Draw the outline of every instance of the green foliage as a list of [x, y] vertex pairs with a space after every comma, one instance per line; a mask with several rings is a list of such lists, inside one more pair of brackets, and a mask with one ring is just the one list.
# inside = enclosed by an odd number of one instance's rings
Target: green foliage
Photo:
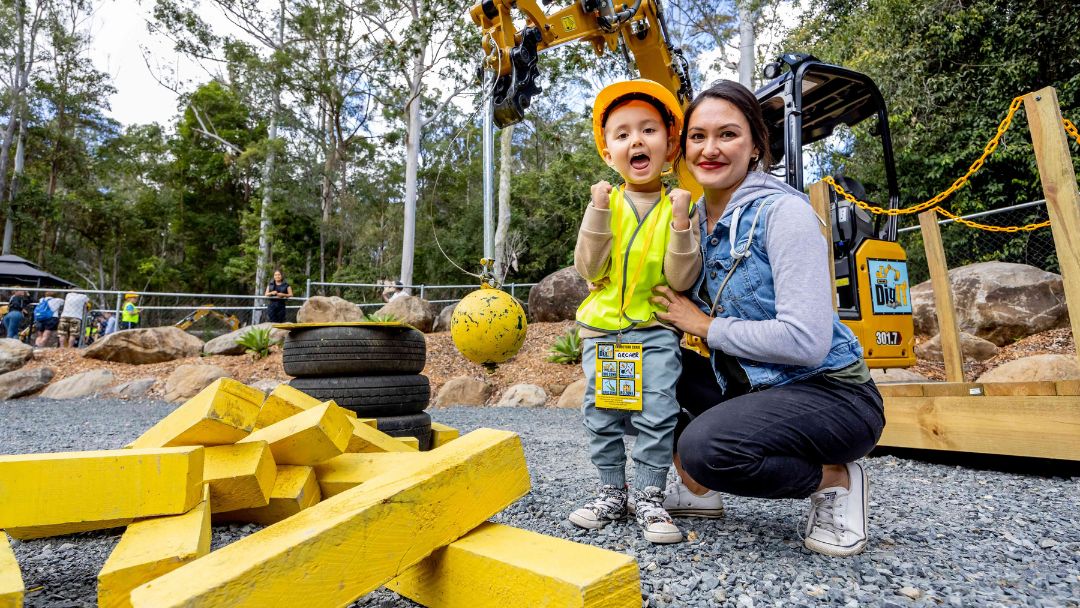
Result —
[[253, 328], [243, 334], [236, 342], [245, 348], [247, 353], [252, 356], [253, 360], [258, 360], [269, 355], [272, 346], [279, 342], [271, 340], [271, 328]]
[[366, 321], [372, 322], [395, 323], [404, 323], [398, 316], [387, 313], [364, 313]]
[[580, 338], [578, 328], [574, 327], [564, 335], [557, 338], [549, 350], [550, 355], [547, 360], [551, 362], [566, 364], [576, 364], [581, 363], [583, 342]]

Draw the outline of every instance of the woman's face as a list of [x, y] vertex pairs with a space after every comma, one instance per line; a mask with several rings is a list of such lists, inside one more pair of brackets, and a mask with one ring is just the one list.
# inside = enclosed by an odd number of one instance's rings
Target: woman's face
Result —
[[279, 271], [275, 271], [273, 276], [276, 283], [281, 283], [283, 280], [283, 276], [281, 272]]
[[758, 152], [755, 147], [747, 118], [728, 100], [709, 98], [696, 107], [687, 125], [685, 157], [691, 173], [705, 190], [731, 191], [741, 183], [747, 174], [751, 157], [757, 156]]

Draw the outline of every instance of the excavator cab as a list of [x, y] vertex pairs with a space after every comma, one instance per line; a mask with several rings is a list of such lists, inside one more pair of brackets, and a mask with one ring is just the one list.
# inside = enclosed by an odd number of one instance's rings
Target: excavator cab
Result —
[[[770, 148], [776, 164], [773, 172], [799, 191], [804, 191], [805, 148], [834, 134], [840, 126], [853, 127], [870, 119], [870, 133], [879, 144], [884, 180], [881, 189], [888, 200], [871, 203], [885, 208], [898, 208], [900, 201], [886, 106], [877, 85], [866, 75], [819, 61], [809, 54], [786, 54], [767, 66], [764, 74], [772, 80], [756, 91], [770, 135]], [[830, 209], [837, 309], [841, 319], [859, 338], [867, 365], [873, 368], [907, 367], [914, 364], [914, 330], [905, 250], [896, 242], [897, 216], [873, 215], [830, 190]], [[835, 175], [838, 184], [858, 200], [868, 202], [866, 190], [855, 176]]]

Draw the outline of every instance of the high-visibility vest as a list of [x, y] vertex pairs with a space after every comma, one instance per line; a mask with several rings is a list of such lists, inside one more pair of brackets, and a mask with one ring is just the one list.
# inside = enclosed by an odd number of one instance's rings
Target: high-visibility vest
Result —
[[138, 324], [139, 322], [139, 311], [133, 302], [126, 302], [122, 310], [121, 321], [124, 322], [128, 322]]
[[611, 193], [609, 204], [613, 239], [607, 280], [599, 290], [591, 292], [577, 309], [576, 321], [585, 328], [608, 332], [622, 331], [653, 320], [655, 313], [664, 309], [649, 301], [654, 287], [668, 285], [663, 273], [663, 263], [668, 244], [673, 216], [671, 200], [663, 190], [660, 199], [640, 221], [633, 203], [623, 193], [622, 188], [615, 188]]

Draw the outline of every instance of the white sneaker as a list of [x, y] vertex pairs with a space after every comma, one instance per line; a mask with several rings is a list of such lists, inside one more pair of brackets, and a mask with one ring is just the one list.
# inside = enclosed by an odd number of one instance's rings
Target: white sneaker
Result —
[[568, 516], [568, 520], [576, 526], [587, 529], [600, 529], [612, 522], [624, 518], [627, 513], [628, 490], [624, 487], [620, 488], [610, 484], [601, 486], [599, 496], [573, 512]]
[[682, 542], [683, 538], [682, 532], [674, 524], [671, 517], [662, 505], [664, 496], [660, 488], [655, 486], [650, 486], [641, 491], [635, 491], [634, 500], [634, 508], [637, 522], [642, 529], [644, 538], [649, 541], [656, 544], [668, 544]]
[[826, 488], [811, 495], [811, 509], [805, 532], [804, 544], [808, 549], [826, 555], [844, 557], [858, 554], [864, 550], [867, 542], [868, 481], [864, 468], [858, 463], [847, 463], [846, 467], [850, 478], [850, 490], [839, 487]]
[[721, 492], [711, 490], [702, 495], [697, 495], [690, 491], [684, 483], [676, 477], [676, 480], [669, 484], [666, 491], [663, 506], [671, 516], [694, 516], [706, 518], [721, 518], [724, 514]]

